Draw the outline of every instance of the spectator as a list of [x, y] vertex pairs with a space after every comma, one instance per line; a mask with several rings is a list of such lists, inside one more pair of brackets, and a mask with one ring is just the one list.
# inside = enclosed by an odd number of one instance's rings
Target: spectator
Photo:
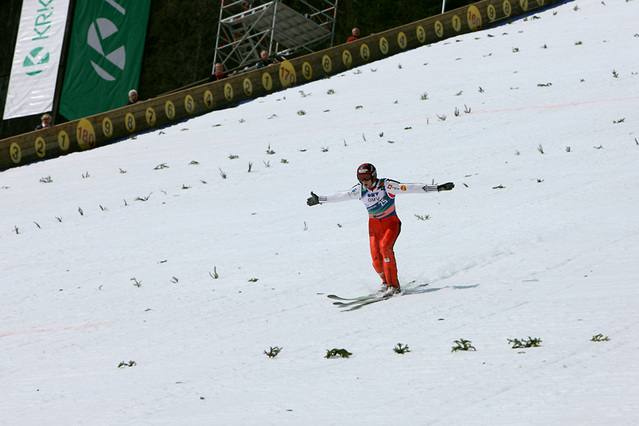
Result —
[[52, 118], [50, 114], [46, 113], [41, 118], [41, 124], [40, 124], [34, 129], [38, 130], [46, 128], [51, 127], [51, 124]]
[[129, 93], [129, 100], [126, 105], [130, 105], [134, 104], [138, 102], [138, 94], [136, 90], [130, 90]]
[[271, 58], [270, 59], [269, 53], [265, 50], [264, 49], [261, 53], [261, 58], [259, 62], [257, 63], [256, 68], [262, 68], [275, 63], [277, 61]]
[[216, 63], [215, 66], [215, 73], [210, 76], [208, 80], [210, 82], [220, 80], [227, 77], [228, 76], [224, 73], [223, 66], [221, 63]]
[[352, 33], [352, 34], [347, 40], [347, 42], [350, 42], [358, 40], [360, 37], [360, 32], [359, 28], [353, 28]]

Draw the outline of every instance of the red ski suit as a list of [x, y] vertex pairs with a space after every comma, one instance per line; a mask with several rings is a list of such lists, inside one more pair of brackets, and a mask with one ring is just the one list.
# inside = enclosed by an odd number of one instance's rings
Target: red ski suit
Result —
[[374, 269], [380, 276], [386, 285], [400, 287], [395, 257], [393, 248], [401, 230], [401, 223], [395, 211], [395, 196], [399, 193], [410, 193], [437, 192], [437, 185], [426, 185], [419, 183], [404, 184], [387, 178], [379, 178], [371, 188], [367, 190], [360, 182], [348, 191], [339, 192], [319, 197], [320, 203], [337, 202], [358, 199], [363, 202], [369, 212], [369, 235], [371, 255]]

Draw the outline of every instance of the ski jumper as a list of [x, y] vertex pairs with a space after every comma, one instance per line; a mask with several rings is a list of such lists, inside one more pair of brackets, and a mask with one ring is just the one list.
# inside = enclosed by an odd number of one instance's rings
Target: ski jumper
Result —
[[412, 193], [437, 192], [437, 185], [426, 185], [419, 183], [406, 184], [387, 178], [379, 178], [370, 190], [365, 188], [360, 182], [347, 191], [342, 191], [319, 197], [319, 203], [331, 203], [359, 199], [364, 203], [369, 215], [369, 235], [371, 256], [374, 269], [380, 276], [384, 284], [400, 288], [395, 257], [393, 248], [401, 230], [401, 222], [396, 214], [395, 205], [395, 196], [400, 193]]

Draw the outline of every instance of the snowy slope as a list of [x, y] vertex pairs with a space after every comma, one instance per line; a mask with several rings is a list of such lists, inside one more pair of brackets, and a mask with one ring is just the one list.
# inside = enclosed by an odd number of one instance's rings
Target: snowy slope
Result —
[[[635, 187], [639, 176], [639, 65], [638, 1], [573, 1], [508, 25], [441, 42], [227, 110], [220, 111], [113, 145], [0, 173], [1, 224], [0, 330], [2, 402], [0, 424], [191, 424], [593, 424], [636, 424], [639, 420], [638, 303], [639, 197]], [[359, 296], [378, 289], [379, 281], [369, 262], [365, 208], [358, 202], [307, 207], [305, 201], [311, 190], [323, 194], [352, 187], [356, 168], [361, 162], [374, 162], [381, 175], [407, 182], [456, 182], [453, 192], [398, 196], [397, 208], [404, 225], [395, 249], [402, 283], [427, 286], [353, 312], [340, 312], [325, 295]], [[542, 339], [539, 348], [512, 349], [507, 339]], [[326, 351], [341, 347], [354, 354], [348, 359], [325, 359]], [[459, 339], [469, 340], [477, 351], [451, 351]], [[411, 350], [401, 356], [392, 350], [401, 342]], [[284, 349], [273, 359], [263, 353], [276, 346]], [[590, 341], [598, 333], [609, 341]]]

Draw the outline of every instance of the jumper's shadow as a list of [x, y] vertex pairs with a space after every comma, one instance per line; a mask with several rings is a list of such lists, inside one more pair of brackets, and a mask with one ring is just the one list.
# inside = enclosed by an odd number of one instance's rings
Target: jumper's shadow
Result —
[[411, 295], [429, 293], [438, 291], [444, 289], [449, 288], [457, 290], [462, 290], [466, 289], [475, 288], [481, 284], [465, 285], [460, 285], [437, 287], [430, 287], [428, 283], [424, 283], [413, 287], [401, 290], [403, 295]]

